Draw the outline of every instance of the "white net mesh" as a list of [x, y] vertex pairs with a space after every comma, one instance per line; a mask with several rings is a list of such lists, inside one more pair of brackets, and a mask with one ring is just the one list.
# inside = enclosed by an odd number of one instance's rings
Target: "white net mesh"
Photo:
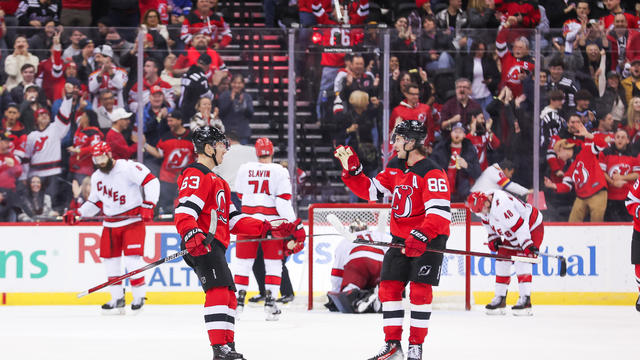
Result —
[[[344, 228], [348, 231], [350, 225], [357, 220], [365, 223], [369, 229], [389, 233], [390, 211], [389, 205], [375, 204], [316, 204], [309, 209], [309, 234], [313, 236], [314, 257], [308, 281], [312, 284], [312, 295], [309, 300], [315, 309], [326, 302], [326, 293], [330, 288], [330, 278], [334, 249], [343, 238], [327, 219], [328, 214], [332, 214], [337, 217]], [[442, 275], [440, 286], [434, 288], [434, 305], [443, 308], [454, 308], [465, 309], [465, 279], [466, 269], [464, 256], [445, 254], [443, 262]], [[470, 230], [467, 225], [467, 208], [460, 204], [453, 204], [451, 210], [452, 219], [451, 226], [451, 235], [447, 244], [447, 248], [466, 249], [466, 235]]]

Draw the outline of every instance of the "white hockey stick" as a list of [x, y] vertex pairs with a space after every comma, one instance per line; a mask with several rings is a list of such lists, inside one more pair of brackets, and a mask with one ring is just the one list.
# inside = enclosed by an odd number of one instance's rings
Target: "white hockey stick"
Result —
[[326, 217], [327, 221], [335, 228], [338, 233], [350, 241], [354, 241], [357, 237], [352, 233], [348, 231], [347, 231], [341, 222], [335, 214], [328, 214]]
[[339, 0], [333, 0], [335, 11], [336, 9], [336, 16], [339, 23], [342, 23], [343, 21], [343, 17]]

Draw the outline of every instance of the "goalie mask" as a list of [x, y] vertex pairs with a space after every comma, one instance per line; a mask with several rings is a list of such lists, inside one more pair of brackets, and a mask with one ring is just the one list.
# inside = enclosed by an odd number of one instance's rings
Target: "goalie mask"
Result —
[[357, 219], [351, 223], [349, 229], [351, 233], [355, 233], [355, 232], [367, 230], [367, 225], [363, 222], [361, 220]]

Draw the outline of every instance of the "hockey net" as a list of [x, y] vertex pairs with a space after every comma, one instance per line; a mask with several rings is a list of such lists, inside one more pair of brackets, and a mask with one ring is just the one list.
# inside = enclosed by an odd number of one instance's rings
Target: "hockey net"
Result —
[[[367, 224], [369, 229], [389, 233], [390, 209], [389, 204], [312, 204], [309, 209], [309, 253], [308, 270], [308, 309], [319, 308], [327, 301], [326, 293], [331, 287], [330, 277], [335, 248], [343, 238], [327, 219], [328, 214], [334, 214], [347, 230], [354, 221], [359, 220]], [[464, 256], [445, 254], [442, 265], [440, 285], [434, 288], [434, 306], [441, 308], [470, 310], [472, 302], [470, 287], [470, 258]], [[451, 234], [446, 248], [470, 250], [470, 211], [462, 204], [451, 204]]]

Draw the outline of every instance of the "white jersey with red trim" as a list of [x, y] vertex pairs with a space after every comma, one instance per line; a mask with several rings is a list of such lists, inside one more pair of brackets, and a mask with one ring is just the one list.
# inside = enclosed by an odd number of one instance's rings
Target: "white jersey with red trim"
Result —
[[529, 204], [523, 202], [506, 192], [501, 190], [495, 190], [487, 193], [493, 193], [493, 198], [491, 202], [491, 208], [488, 216], [480, 215], [482, 222], [488, 234], [488, 241], [500, 238], [515, 247], [525, 248], [532, 244], [531, 233], [534, 229], [542, 223], [542, 214], [534, 207]]
[[[331, 272], [331, 283], [333, 292], [340, 292], [344, 271], [344, 267], [352, 260], [360, 258], [367, 258], [375, 261], [382, 262], [384, 255], [388, 248], [384, 248], [353, 243], [350, 239], [344, 238], [337, 247], [334, 253], [334, 260]], [[364, 230], [353, 233], [357, 238], [369, 241], [384, 242], [391, 242], [391, 235], [387, 233], [383, 233], [370, 230]]]
[[88, 200], [78, 210], [81, 216], [93, 216], [101, 210], [106, 217], [117, 216], [133, 216], [128, 219], [107, 219], [102, 223], [106, 227], [120, 227], [142, 220], [135, 215], [139, 215], [140, 207], [144, 204], [156, 206], [159, 196], [159, 181], [146, 166], [135, 161], [121, 159], [115, 161], [113, 168], [108, 174], [98, 169], [91, 175], [91, 191]]
[[500, 167], [499, 164], [495, 163], [484, 170], [481, 175], [476, 181], [471, 189], [472, 192], [479, 191], [486, 192], [492, 190], [504, 190], [517, 195], [523, 196], [528, 194], [528, 189], [512, 181], [504, 173]]
[[237, 193], [242, 201], [242, 213], [253, 215], [257, 218], [268, 220], [276, 218], [283, 218], [289, 221], [295, 221], [296, 217], [293, 208], [291, 204], [292, 190], [291, 182], [288, 170], [280, 165], [275, 163], [269, 163], [252, 162], [241, 165], [236, 176], [235, 184]]

